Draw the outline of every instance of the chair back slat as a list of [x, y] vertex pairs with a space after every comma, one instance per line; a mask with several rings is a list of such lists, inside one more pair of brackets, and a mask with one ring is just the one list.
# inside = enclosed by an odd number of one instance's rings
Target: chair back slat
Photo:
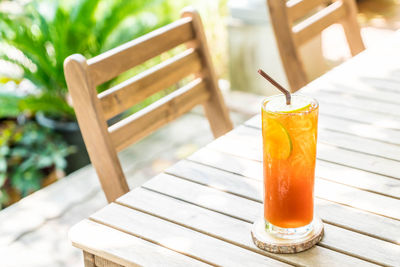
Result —
[[359, 26], [356, 19], [357, 12], [357, 8], [354, 0], [335, 0], [331, 1], [323, 0], [266, 0], [275, 34], [283, 66], [292, 92], [296, 91], [307, 84], [308, 80], [302, 59], [299, 54], [299, 47], [303, 45], [319, 34], [325, 29], [335, 23], [339, 23], [343, 26], [347, 41], [353, 56], [364, 50], [365, 47], [361, 37]]
[[181, 44], [185, 43], [195, 38], [192, 26], [192, 19], [188, 17], [179, 20], [145, 35], [106, 52], [100, 55], [88, 60], [89, 70], [90, 75], [92, 78], [95, 86], [99, 85], [114, 78], [120, 74], [146, 61]]
[[197, 105], [203, 103], [209, 99], [210, 93], [207, 89], [207, 84], [203, 79], [198, 78], [185, 86], [175, 91], [169, 95], [159, 100], [138, 112], [115, 124], [109, 127], [109, 133], [110, 131], [112, 141], [117, 150], [120, 151], [128, 146], [144, 137], [190, 110]]
[[199, 73], [202, 69], [202, 64], [200, 56], [197, 50], [191, 48], [129, 79], [99, 94], [99, 97], [104, 114], [106, 119], [109, 119], [117, 115], [154, 94], [175, 84], [184, 78], [191, 74]]
[[346, 11], [344, 6], [342, 2], [338, 1], [331, 4], [308, 18], [297, 24], [292, 28], [294, 41], [298, 47], [322, 32], [325, 29], [335, 23], [336, 23], [346, 15]]
[[[196, 11], [191, 9], [183, 12], [181, 19], [157, 30], [88, 60], [81, 55], [73, 55], [67, 58], [64, 63], [64, 69], [68, 88], [72, 98], [78, 121], [91, 161], [95, 168], [108, 201], [114, 201], [129, 190], [117, 153], [129, 145], [137, 141], [196, 106], [202, 104], [211, 129], [215, 137], [222, 135], [233, 128], [230, 118], [217, 82], [207, 45], [200, 17]], [[174, 48], [182, 44], [186, 45], [185, 51], [97, 95], [95, 87], [150, 59]], [[143, 109], [108, 127], [107, 120], [160, 91], [194, 76], [194, 80]]]
[[287, 1], [286, 5], [288, 9], [288, 17], [291, 22], [293, 22], [303, 17], [314, 9], [326, 3], [328, 1], [324, 0], [289, 0], [291, 1]]

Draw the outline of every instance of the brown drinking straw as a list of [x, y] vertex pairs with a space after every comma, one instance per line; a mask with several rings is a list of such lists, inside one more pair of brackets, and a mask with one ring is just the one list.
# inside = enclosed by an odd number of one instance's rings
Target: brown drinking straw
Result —
[[282, 86], [272, 78], [263, 71], [264, 70], [259, 69], [258, 72], [258, 73], [271, 83], [273, 85], [285, 95], [286, 99], [286, 104], [289, 105], [291, 104], [291, 95], [289, 91]]

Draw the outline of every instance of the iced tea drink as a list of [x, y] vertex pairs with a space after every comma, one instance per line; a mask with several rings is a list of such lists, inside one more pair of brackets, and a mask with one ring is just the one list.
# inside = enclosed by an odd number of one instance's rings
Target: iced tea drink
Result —
[[267, 98], [262, 105], [263, 162], [264, 184], [264, 216], [267, 230], [283, 238], [296, 238], [309, 232], [312, 228], [314, 205], [313, 197], [315, 164], [316, 160], [317, 127], [318, 119], [318, 105], [317, 101], [309, 97], [293, 94], [291, 104], [286, 106], [285, 95], [278, 95]]

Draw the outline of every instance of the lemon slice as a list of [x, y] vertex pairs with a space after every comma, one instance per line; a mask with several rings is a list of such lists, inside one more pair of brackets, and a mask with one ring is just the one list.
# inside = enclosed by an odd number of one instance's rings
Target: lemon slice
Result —
[[284, 96], [275, 98], [267, 103], [265, 107], [266, 110], [272, 112], [291, 113], [295, 113], [303, 111], [309, 108], [311, 105], [310, 99], [302, 96], [297, 95], [293, 95], [290, 105], [286, 105], [286, 99]]
[[[308, 109], [311, 105], [311, 103], [307, 104], [306, 106], [299, 108], [286, 111], [282, 111], [280, 112], [287, 113], [296, 113], [301, 112]], [[290, 106], [292, 105], [287, 105]]]
[[268, 119], [265, 125], [266, 129], [264, 131], [264, 141], [265, 153], [275, 159], [283, 160], [289, 158], [292, 152], [293, 147], [292, 145], [292, 141], [288, 132], [284, 126], [278, 121], [273, 119]]

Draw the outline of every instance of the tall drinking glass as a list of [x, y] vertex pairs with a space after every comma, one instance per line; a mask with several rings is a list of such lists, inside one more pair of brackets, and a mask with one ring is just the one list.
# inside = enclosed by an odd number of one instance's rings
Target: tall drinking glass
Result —
[[267, 98], [262, 105], [263, 164], [264, 184], [264, 215], [266, 230], [276, 236], [288, 239], [300, 238], [308, 234], [312, 229], [314, 206], [313, 196], [314, 190], [314, 179], [316, 156], [317, 128], [319, 104], [315, 99], [300, 95], [292, 94], [292, 105], [286, 105], [285, 95], [278, 95]]

